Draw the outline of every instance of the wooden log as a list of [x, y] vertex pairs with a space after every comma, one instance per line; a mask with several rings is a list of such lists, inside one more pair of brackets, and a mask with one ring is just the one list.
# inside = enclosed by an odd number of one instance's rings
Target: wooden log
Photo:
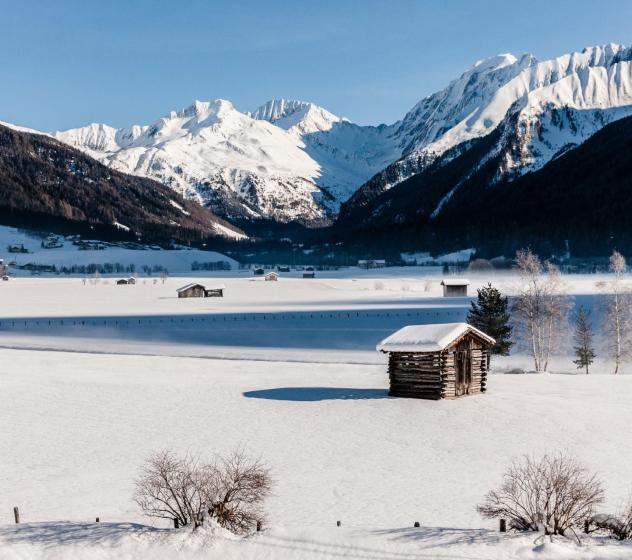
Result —
[[16, 505], [13, 509], [14, 515], [15, 524], [19, 524], [20, 522], [20, 516], [19, 509]]

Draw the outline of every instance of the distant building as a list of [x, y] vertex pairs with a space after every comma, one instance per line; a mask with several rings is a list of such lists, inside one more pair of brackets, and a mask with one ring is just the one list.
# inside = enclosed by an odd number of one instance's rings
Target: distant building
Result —
[[443, 287], [443, 297], [466, 297], [469, 284], [470, 284], [469, 280], [465, 279], [457, 278], [451, 279], [445, 279], [440, 283]]
[[125, 279], [120, 279], [116, 281], [116, 284], [119, 285], [135, 285], [136, 283], [136, 279], [132, 277]]
[[9, 280], [9, 276], [5, 274], [5, 275], [2, 276], [2, 281], [7, 281]]
[[290, 272], [290, 267], [288, 266], [277, 266], [278, 273], [279, 272]]
[[266, 274], [264, 278], [265, 281], [277, 281], [279, 277], [279, 274], [275, 272], [270, 272]]
[[365, 260], [358, 260], [358, 267], [361, 268], [367, 269], [382, 268], [386, 266], [386, 261], [383, 259], [367, 259]]
[[262, 268], [255, 268], [253, 272], [254, 275], [261, 276], [265, 274], [265, 270]]
[[385, 339], [377, 345], [376, 350], [389, 354], [389, 363], [388, 367], [390, 387], [388, 395], [395, 396], [438, 400], [485, 392], [487, 375], [489, 368], [490, 352], [495, 340], [479, 330], [465, 323], [449, 323], [445, 324], [415, 325], [406, 326]]
[[198, 283], [190, 283], [176, 290], [179, 298], [204, 297], [222, 297], [225, 289], [225, 285], [218, 285], [207, 288], [203, 285]]
[[304, 271], [302, 277], [305, 278], [315, 278], [315, 272], [313, 271]]

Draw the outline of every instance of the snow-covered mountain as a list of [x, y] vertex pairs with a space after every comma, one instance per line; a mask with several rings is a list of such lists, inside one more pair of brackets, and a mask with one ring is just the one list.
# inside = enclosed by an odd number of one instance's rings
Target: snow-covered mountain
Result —
[[342, 201], [349, 197], [361, 183], [393, 159], [390, 154], [384, 154], [380, 129], [354, 125], [311, 103], [284, 100], [272, 101], [250, 114], [238, 112], [229, 101], [217, 100], [209, 102], [197, 101], [187, 109], [169, 114], [151, 125], [115, 129], [101, 123], [53, 134], [57, 139], [83, 150], [100, 161], [119, 170], [156, 179], [174, 188], [184, 196], [198, 201], [227, 218], [269, 218], [281, 222], [297, 221], [315, 225], [326, 222]]
[[505, 163], [499, 170], [499, 176], [509, 173], [517, 175], [540, 168], [554, 157], [570, 147], [580, 144], [606, 124], [632, 113], [632, 48], [612, 44], [596, 47], [540, 62], [529, 53], [518, 58], [508, 53], [479, 62], [444, 89], [422, 100], [399, 122], [392, 125], [391, 137], [403, 156], [374, 177], [354, 195], [350, 203], [360, 205], [409, 177], [418, 173], [442, 156], [454, 157], [468, 147], [468, 142], [485, 136], [500, 126], [506, 131], [495, 150], [504, 151]]
[[359, 206], [438, 160], [446, 161], [467, 149], [471, 142], [496, 130], [503, 130], [502, 138], [492, 151], [503, 154], [503, 162], [498, 171], [499, 177], [538, 169], [565, 150], [586, 140], [604, 125], [629, 114], [632, 103], [632, 48], [607, 44], [541, 62], [528, 53], [518, 57], [506, 53], [478, 62], [444, 89], [421, 100], [403, 119], [391, 125], [359, 126], [310, 102], [280, 99], [270, 101], [249, 114], [240, 112], [228, 101], [195, 102], [190, 108], [168, 114], [153, 124], [116, 129], [100, 123], [53, 134], [56, 138], [83, 150], [104, 163], [125, 172], [154, 178], [230, 220], [265, 218], [281, 222], [297, 221], [309, 225], [323, 225], [338, 213], [341, 204]]

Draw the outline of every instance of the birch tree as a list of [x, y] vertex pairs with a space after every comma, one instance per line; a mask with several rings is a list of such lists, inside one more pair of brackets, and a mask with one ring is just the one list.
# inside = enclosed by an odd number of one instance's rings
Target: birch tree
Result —
[[605, 288], [605, 318], [604, 331], [611, 356], [615, 365], [613, 373], [617, 374], [623, 361], [629, 359], [632, 348], [631, 343], [631, 336], [632, 317], [630, 309], [632, 302], [632, 291], [627, 278], [627, 266], [626, 261], [622, 254], [615, 250], [610, 258], [609, 269], [612, 275], [612, 280], [603, 284]]
[[549, 262], [542, 263], [539, 257], [527, 249], [516, 252], [516, 266], [521, 278], [521, 283], [512, 306], [513, 319], [516, 333], [533, 357], [535, 370], [539, 372], [547, 370], [551, 355], [557, 348], [565, 331], [568, 327], [568, 317], [570, 310], [570, 300], [558, 269]]

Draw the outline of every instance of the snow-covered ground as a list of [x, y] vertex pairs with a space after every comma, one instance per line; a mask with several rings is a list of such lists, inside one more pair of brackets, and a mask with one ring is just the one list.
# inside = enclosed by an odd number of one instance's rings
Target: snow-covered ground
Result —
[[[609, 375], [612, 366], [603, 360], [595, 364], [594, 375], [577, 374], [568, 354], [555, 359], [551, 374], [502, 375], [511, 367], [529, 367], [526, 355], [495, 359], [487, 395], [440, 402], [388, 398], [385, 357], [374, 350], [377, 342], [403, 325], [457, 321], [465, 318], [470, 298], [442, 298], [439, 272], [424, 267], [365, 271], [346, 269], [303, 280], [290, 273], [271, 283], [236, 271], [197, 280], [210, 286], [218, 281], [226, 285], [225, 298], [177, 299], [175, 289], [191, 279], [169, 277], [165, 283], [142, 277], [135, 286], [116, 286], [111, 278], [94, 283], [77, 278], [14, 278], [0, 285], [0, 559], [64, 558], [357, 558], [380, 559], [446, 558], [631, 558], [631, 546], [590, 538], [580, 547], [569, 542], [541, 542], [536, 536], [501, 535], [474, 510], [484, 493], [496, 484], [511, 459], [523, 454], [567, 449], [602, 477], [608, 493], [604, 511], [618, 510], [632, 490], [629, 451], [623, 443], [631, 421], [632, 375]], [[241, 444], [270, 464], [275, 482], [266, 532], [244, 540], [197, 535], [151, 528], [131, 499], [134, 477], [147, 454], [162, 449], [205, 454], [224, 453]], [[575, 300], [598, 309], [598, 275], [565, 277]], [[512, 275], [470, 276], [471, 291], [491, 280], [509, 294], [516, 285]], [[12, 508], [19, 505], [23, 524], [12, 526]]]

